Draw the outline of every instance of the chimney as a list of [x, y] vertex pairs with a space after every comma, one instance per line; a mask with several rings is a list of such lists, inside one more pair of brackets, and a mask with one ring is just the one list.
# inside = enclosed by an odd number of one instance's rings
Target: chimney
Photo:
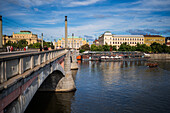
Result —
[[68, 43], [67, 34], [67, 16], [65, 16], [65, 48], [68, 48], [68, 44], [66, 43]]

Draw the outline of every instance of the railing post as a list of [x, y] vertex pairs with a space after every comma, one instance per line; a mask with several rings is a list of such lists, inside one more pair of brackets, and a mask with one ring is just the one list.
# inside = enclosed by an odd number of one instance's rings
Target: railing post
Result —
[[49, 52], [48, 55], [48, 60], [50, 60], [51, 52]]
[[53, 55], [52, 53], [54, 52], [51, 52], [50, 55], [50, 61], [52, 59]]
[[19, 63], [19, 74], [22, 74], [23, 72], [23, 58], [20, 58]]
[[46, 62], [46, 53], [44, 53], [44, 62]]
[[42, 64], [41, 63], [41, 54], [39, 54], [38, 57], [38, 65]]
[[30, 62], [31, 66], [31, 69], [35, 68], [34, 67], [34, 56], [31, 56], [31, 64]]
[[3, 80], [4, 76], [3, 78], [4, 74], [3, 63], [2, 61], [0, 64], [0, 83], [3, 83]]
[[1, 71], [0, 76], [0, 83], [2, 83], [7, 80], [6, 73], [6, 61], [2, 62], [1, 61], [0, 68]]

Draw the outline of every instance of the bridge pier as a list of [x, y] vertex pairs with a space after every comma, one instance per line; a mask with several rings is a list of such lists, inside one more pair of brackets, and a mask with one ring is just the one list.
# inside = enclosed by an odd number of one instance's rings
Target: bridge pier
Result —
[[75, 49], [72, 53], [72, 57], [71, 70], [77, 70], [78, 68], [78, 66], [76, 56], [76, 52]]
[[64, 61], [64, 65], [65, 77], [62, 78], [59, 82], [57, 86], [55, 91], [58, 92], [64, 92], [75, 91], [76, 89], [76, 88], [72, 75], [71, 69], [70, 56], [70, 51], [67, 52], [69, 53], [67, 53]]

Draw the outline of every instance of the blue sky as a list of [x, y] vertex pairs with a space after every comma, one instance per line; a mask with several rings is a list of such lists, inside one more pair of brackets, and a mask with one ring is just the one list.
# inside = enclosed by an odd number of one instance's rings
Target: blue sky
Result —
[[110, 31], [114, 34], [122, 35], [137, 34], [156, 34], [166, 36], [170, 36], [170, 0], [0, 0], [0, 13], [3, 17], [3, 34], [12, 35], [12, 32], [18, 32], [21, 30], [29, 30], [36, 34], [40, 37], [40, 33], [44, 33], [44, 39], [47, 41], [52, 41], [55, 39], [61, 38], [64, 34], [64, 16], [68, 16], [68, 34], [70, 37], [73, 32], [76, 36], [86, 37], [90, 41], [92, 41], [105, 31]]

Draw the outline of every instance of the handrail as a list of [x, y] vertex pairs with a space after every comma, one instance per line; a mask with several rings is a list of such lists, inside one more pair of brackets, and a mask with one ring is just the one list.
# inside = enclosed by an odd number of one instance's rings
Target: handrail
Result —
[[23, 74], [26, 71], [30, 69], [32, 69], [37, 66], [48, 61], [50, 61], [50, 60], [55, 58], [59, 55], [66, 52], [65, 49], [60, 49], [58, 50], [53, 50], [38, 52], [22, 54], [11, 55], [7, 56], [0, 57], [0, 83], [2, 83], [13, 77], [17, 75]]
[[[24, 57], [32, 55], [42, 54], [51, 52], [64, 50], [66, 49], [57, 49], [59, 50], [55, 50], [41, 51], [33, 51], [33, 53], [27, 52], [23, 52], [25, 53], [24, 55], [22, 51], [22, 53], [14, 54], [15, 55], [4, 56], [0, 56], [0, 61], [9, 60], [16, 59], [17, 58]], [[11, 52], [10, 54], [12, 54]]]

